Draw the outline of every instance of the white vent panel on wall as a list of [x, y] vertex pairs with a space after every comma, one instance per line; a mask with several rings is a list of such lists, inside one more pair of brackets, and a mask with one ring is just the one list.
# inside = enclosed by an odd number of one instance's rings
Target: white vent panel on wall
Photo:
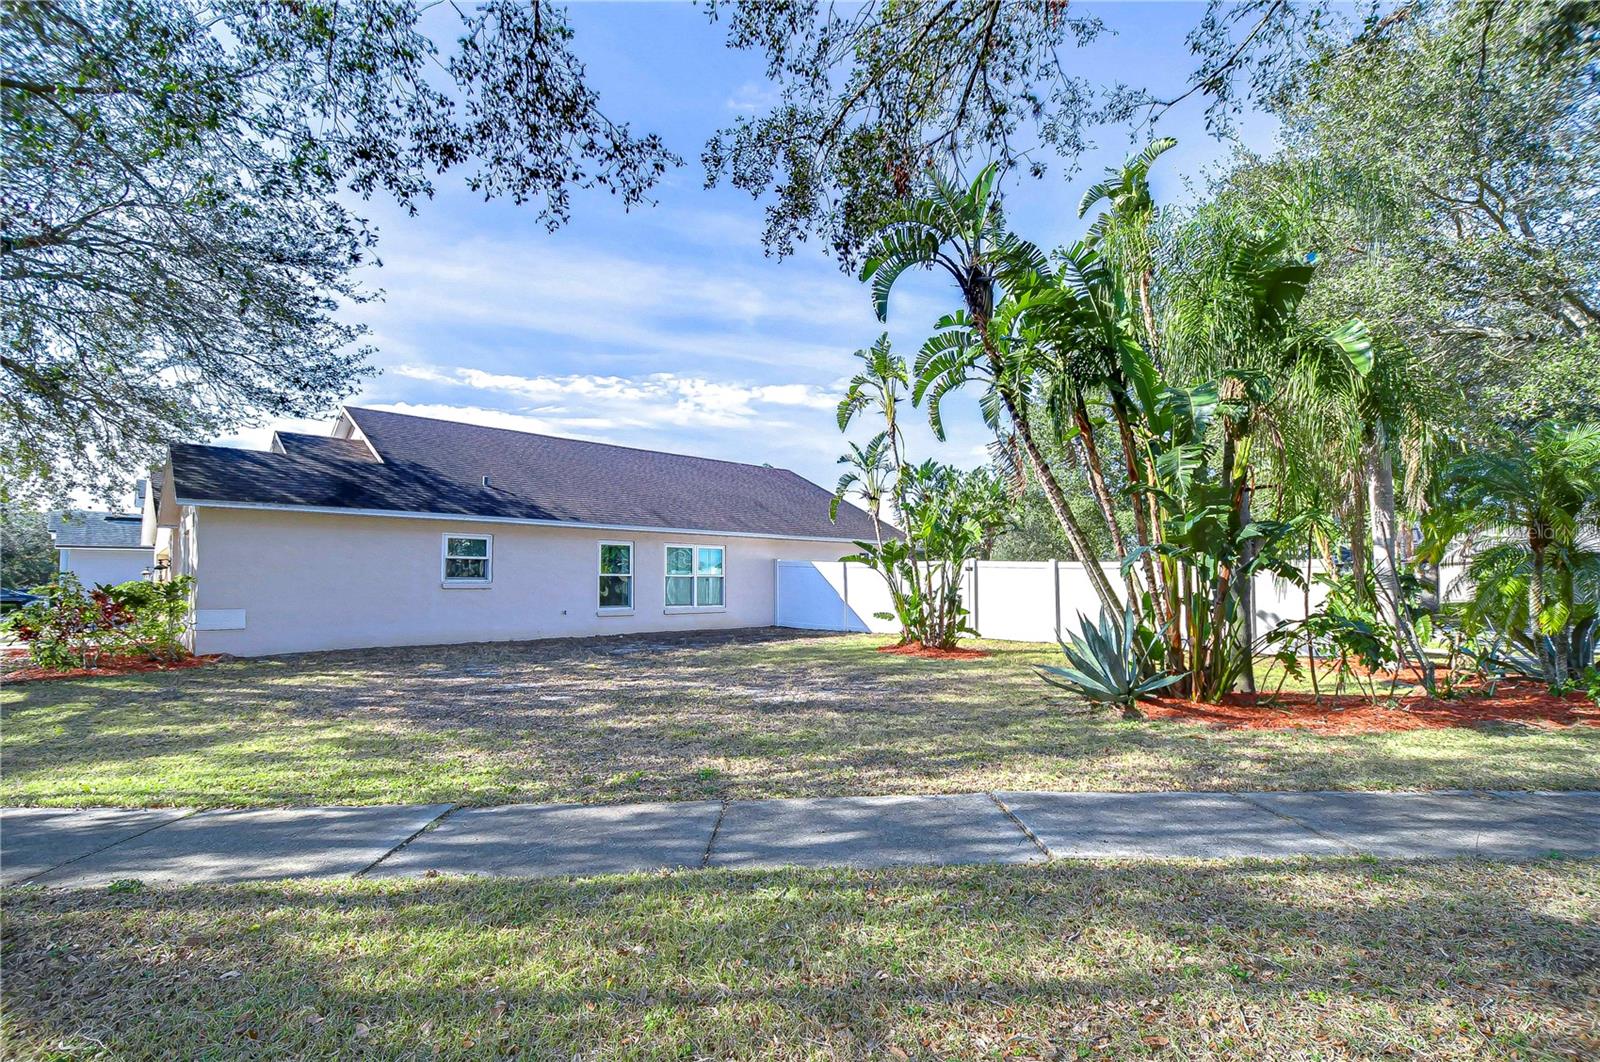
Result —
[[244, 609], [202, 609], [195, 612], [195, 630], [202, 631], [241, 630], [246, 628], [246, 613]]

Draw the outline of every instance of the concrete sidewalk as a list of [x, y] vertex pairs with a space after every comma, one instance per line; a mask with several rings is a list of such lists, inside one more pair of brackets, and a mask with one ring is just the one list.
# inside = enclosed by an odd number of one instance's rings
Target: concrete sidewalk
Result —
[[231, 882], [291, 877], [413, 877], [433, 872], [543, 877], [698, 867], [874, 867], [923, 864], [1026, 863], [1075, 858], [1207, 858], [1369, 855], [1389, 858], [1600, 856], [1600, 791], [1543, 793], [1479, 792], [1381, 793], [998, 793], [592, 806], [518, 805], [478, 808], [432, 805], [210, 811], [24, 808], [0, 810], [0, 882], [81, 888], [129, 878], [151, 883]]

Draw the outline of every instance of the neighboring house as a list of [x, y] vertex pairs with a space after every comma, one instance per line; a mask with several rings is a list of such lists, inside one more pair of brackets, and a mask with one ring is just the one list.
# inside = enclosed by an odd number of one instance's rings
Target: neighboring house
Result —
[[541, 638], [772, 625], [777, 560], [837, 560], [872, 533], [868, 515], [848, 504], [829, 522], [829, 492], [790, 471], [347, 407], [329, 437], [278, 432], [268, 452], [174, 443], [153, 508], [153, 523], [170, 537], [171, 572], [195, 576], [195, 650], [246, 655], [362, 647]]
[[[154, 563], [151, 540], [145, 537], [142, 513], [64, 510], [50, 513], [47, 525], [58, 553], [58, 571], [74, 573], [86, 587], [102, 584], [116, 584], [149, 577]], [[146, 483], [140, 480], [138, 489], [140, 505], [145, 505]]]

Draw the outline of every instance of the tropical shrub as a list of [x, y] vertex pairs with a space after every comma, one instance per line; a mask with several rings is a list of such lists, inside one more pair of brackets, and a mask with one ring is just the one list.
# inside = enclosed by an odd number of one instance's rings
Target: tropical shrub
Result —
[[[909, 463], [896, 412], [907, 388], [906, 363], [892, 352], [885, 335], [872, 348], [856, 352], [865, 366], [850, 384], [839, 408], [839, 426], [845, 431], [859, 413], [874, 408], [886, 427], [865, 445], [855, 444], [839, 461], [849, 467], [838, 482], [830, 514], [834, 516], [842, 499], [853, 496], [863, 504], [873, 524], [874, 541], [856, 541], [859, 552], [845, 560], [864, 563], [880, 573], [888, 586], [894, 611], [877, 615], [900, 623], [902, 644], [914, 642], [933, 648], [951, 648], [963, 633], [975, 633], [965, 620], [969, 613], [961, 597], [961, 577], [967, 563], [979, 557], [1009, 518], [1010, 501], [1003, 484], [985, 469], [967, 472], [932, 461]], [[897, 526], [883, 523], [885, 501]]]
[[1506, 642], [1505, 661], [1564, 688], [1596, 664], [1596, 640], [1600, 625], [1600, 425], [1564, 426], [1546, 422], [1497, 451], [1476, 452], [1457, 459], [1444, 471], [1434, 506], [1425, 522], [1424, 556], [1437, 561], [1456, 540], [1473, 533], [1493, 540], [1473, 553], [1466, 572], [1474, 593], [1462, 616], [1466, 625], [1490, 627]]
[[1580, 675], [1574, 684], [1574, 688], [1581, 691], [1593, 701], [1596, 705], [1600, 707], [1600, 667], [1589, 667], [1584, 673]]
[[902, 535], [855, 543], [861, 552], [845, 559], [863, 563], [882, 573], [890, 585], [895, 612], [878, 614], [902, 625], [901, 643], [917, 642], [929, 647], [951, 648], [962, 634], [976, 634], [966, 621], [969, 612], [962, 599], [961, 578], [968, 563], [980, 557], [987, 542], [1006, 523], [1010, 503], [1002, 484], [983, 469], [967, 472], [931, 461], [907, 468], [896, 484], [898, 507], [905, 524]]
[[[1333, 696], [1341, 694], [1346, 684], [1351, 682], [1375, 703], [1379, 696], [1374, 675], [1382, 668], [1396, 663], [1396, 632], [1377, 616], [1370, 597], [1358, 593], [1353, 576], [1323, 576], [1318, 579], [1329, 589], [1322, 605], [1308, 612], [1303, 619], [1279, 623], [1267, 637], [1267, 644], [1278, 647], [1275, 656], [1285, 678], [1302, 676], [1299, 653], [1302, 646], [1309, 647], [1313, 663], [1309, 673], [1314, 695], [1319, 702], [1323, 692], [1317, 673], [1317, 661], [1332, 661], [1334, 674]], [[1391, 678], [1390, 695], [1398, 683], [1398, 669]]]
[[93, 668], [109, 658], [134, 656], [173, 660], [187, 653], [183, 643], [193, 579], [185, 575], [160, 584], [138, 581], [86, 588], [73, 573], [61, 573], [53, 583], [36, 589], [42, 599], [24, 606], [7, 617], [4, 626], [25, 644], [35, 665], [52, 669]]
[[977, 633], [965, 621], [969, 613], [961, 596], [961, 577], [968, 563], [980, 557], [987, 544], [1008, 519], [1010, 503], [1002, 484], [985, 470], [964, 471], [931, 461], [906, 469], [900, 503], [906, 539], [915, 547], [919, 568], [906, 572], [907, 608], [901, 619], [910, 639], [932, 647], [949, 648], [963, 633]]

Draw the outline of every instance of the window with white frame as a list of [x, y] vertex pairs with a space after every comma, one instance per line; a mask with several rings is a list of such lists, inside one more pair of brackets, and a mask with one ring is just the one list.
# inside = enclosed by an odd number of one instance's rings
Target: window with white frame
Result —
[[598, 604], [600, 609], [633, 609], [633, 546], [631, 542], [600, 542], [599, 547], [599, 573]]
[[666, 571], [665, 602], [668, 607], [721, 607], [725, 605], [724, 580], [724, 550], [721, 546], [667, 545], [666, 550]]
[[490, 583], [492, 572], [492, 536], [445, 534], [442, 538], [442, 579], [445, 584], [461, 586], [486, 585]]

